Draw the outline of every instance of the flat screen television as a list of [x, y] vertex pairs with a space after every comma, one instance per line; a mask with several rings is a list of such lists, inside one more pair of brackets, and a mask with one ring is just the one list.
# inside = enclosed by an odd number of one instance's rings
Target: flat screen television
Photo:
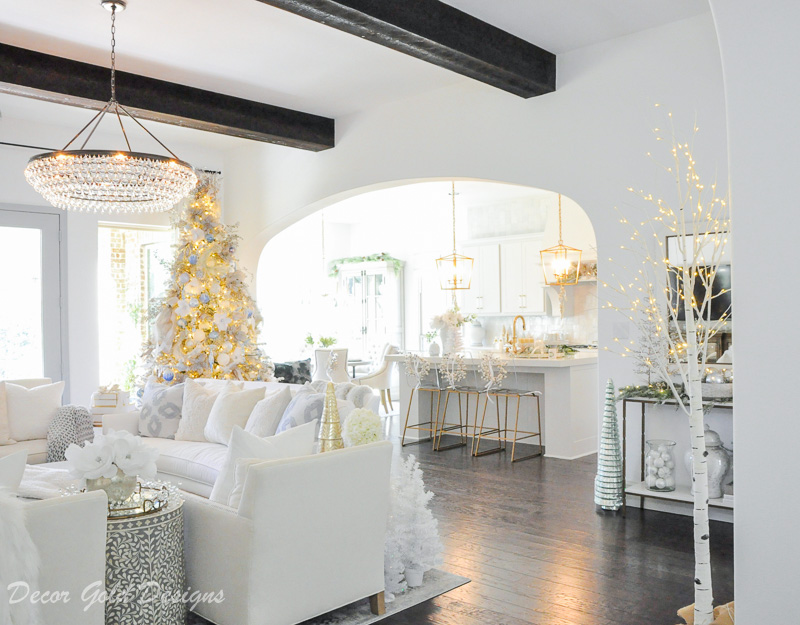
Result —
[[[732, 318], [731, 299], [731, 265], [727, 263], [718, 265], [717, 273], [711, 287], [713, 298], [711, 302], [710, 315], [704, 315], [704, 319], [719, 320], [726, 312], [728, 318]], [[682, 305], [678, 305], [682, 288], [681, 284], [682, 280], [677, 272], [669, 271], [671, 305], [678, 308], [678, 320], [685, 321], [685, 313]], [[701, 280], [696, 280], [694, 288], [694, 295], [697, 302], [701, 301], [705, 296], [705, 288]]]

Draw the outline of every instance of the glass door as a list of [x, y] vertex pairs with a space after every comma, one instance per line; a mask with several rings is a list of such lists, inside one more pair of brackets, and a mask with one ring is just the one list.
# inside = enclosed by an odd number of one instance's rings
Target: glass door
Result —
[[4, 288], [4, 297], [0, 299], [0, 379], [12, 379], [44, 377], [62, 381], [65, 372], [62, 363], [61, 310], [61, 268], [60, 229], [62, 216], [57, 213], [42, 213], [29, 210], [0, 210], [0, 274]]

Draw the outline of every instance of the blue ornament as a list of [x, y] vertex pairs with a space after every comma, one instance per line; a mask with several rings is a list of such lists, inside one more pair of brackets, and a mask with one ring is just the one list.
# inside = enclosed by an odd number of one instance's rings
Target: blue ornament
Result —
[[248, 309], [247, 316], [249, 318], [251, 318], [253, 316], [253, 312], [249, 310]]
[[198, 259], [197, 255], [195, 254], [191, 254], [188, 259], [190, 264], [194, 265], [197, 263]]
[[200, 305], [198, 299], [194, 298], [191, 298], [188, 303], [193, 308], [195, 308]]
[[214, 241], [215, 240], [213, 235], [209, 234], [207, 234], [205, 238], [208, 243], [210, 243]]
[[196, 277], [201, 280], [204, 278], [205, 274], [203, 270], [199, 269], [195, 271], [195, 273]]
[[165, 381], [168, 382], [172, 381], [174, 379], [174, 375], [172, 371], [171, 370], [167, 370], [163, 372], [163, 376], [162, 376]]
[[234, 253], [235, 249], [233, 246], [230, 246], [228, 249], [229, 253]]
[[188, 273], [184, 272], [179, 276], [178, 280], [183, 284], [188, 283], [190, 279], [190, 277]]
[[182, 318], [179, 318], [177, 321], [177, 325], [179, 325], [181, 327], [186, 327], [187, 323], [186, 319]]
[[208, 335], [210, 339], [215, 340], [219, 337], [219, 332], [215, 330], [214, 330], [210, 332], [209, 333]]
[[139, 388], [136, 393], [137, 397], [141, 398], [142, 397], [144, 393], [144, 389], [143, 388]]
[[203, 304], [208, 304], [210, 300], [210, 296], [206, 293], [202, 293], [199, 297], [199, 301]]

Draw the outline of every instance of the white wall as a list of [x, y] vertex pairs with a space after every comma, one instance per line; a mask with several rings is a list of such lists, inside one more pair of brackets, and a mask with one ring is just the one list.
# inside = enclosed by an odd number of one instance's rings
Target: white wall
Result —
[[[67, 213], [66, 226], [67, 270], [66, 306], [67, 322], [68, 381], [69, 401], [88, 406], [91, 393], [97, 390], [101, 377], [99, 369], [98, 316], [98, 297], [104, 296], [97, 291], [97, 221], [145, 224], [170, 225], [169, 217], [165, 215], [119, 216]], [[14, 208], [24, 210], [26, 206], [48, 207], [48, 203], [29, 186], [24, 177], [23, 171], [28, 160], [36, 151], [0, 145], [0, 208]], [[3, 115], [0, 125], [3, 141], [50, 147], [61, 144], [76, 132], [77, 128], [25, 121]], [[222, 157], [214, 150], [200, 148], [196, 145], [170, 142], [170, 147], [184, 159], [204, 168], [220, 168]], [[114, 135], [97, 135], [91, 146], [118, 145], [119, 138]], [[197, 136], [195, 131], [186, 131], [187, 140]]]
[[797, 312], [800, 302], [796, 287], [783, 271], [763, 271], [765, 258], [771, 267], [792, 267], [796, 258], [798, 218], [795, 182], [800, 161], [800, 127], [797, 122], [800, 94], [797, 67], [800, 56], [800, 3], [785, 0], [760, 3], [757, 7], [742, 0], [710, 0], [721, 46], [727, 107], [732, 201], [735, 304], [736, 404], [735, 412], [736, 464], [736, 577], [737, 623], [748, 625], [797, 622], [800, 550], [797, 525], [800, 508], [792, 480], [797, 471], [792, 445], [800, 439], [800, 421], [794, 392], [798, 382], [793, 351], [798, 339]]
[[[711, 15], [704, 15], [559, 56], [559, 87], [556, 92], [527, 101], [477, 83], [442, 89], [394, 103], [366, 113], [337, 120], [337, 148], [314, 155], [275, 146], [250, 146], [245, 150], [228, 152], [225, 165], [227, 175], [226, 204], [234, 220], [241, 220], [244, 232], [255, 233], [242, 243], [242, 257], [254, 268], [265, 242], [288, 225], [323, 206], [371, 187], [379, 188], [398, 180], [468, 178], [501, 181], [563, 192], [581, 206], [592, 220], [600, 253], [614, 251], [626, 237], [613, 206], [627, 209], [636, 202], [626, 190], [630, 185], [668, 194], [672, 189], [645, 154], [656, 146], [651, 129], [665, 120], [652, 106], [657, 102], [674, 112], [678, 132], [687, 139], [696, 116], [701, 129], [694, 148], [699, 167], [711, 175], [719, 170], [722, 185], [727, 157], [724, 100], [718, 47]], [[632, 382], [628, 362], [601, 353], [600, 377], [613, 376], [619, 384]], [[609, 344], [614, 335], [630, 330], [612, 314], [601, 310], [599, 343]], [[601, 277], [609, 271], [601, 260]]]

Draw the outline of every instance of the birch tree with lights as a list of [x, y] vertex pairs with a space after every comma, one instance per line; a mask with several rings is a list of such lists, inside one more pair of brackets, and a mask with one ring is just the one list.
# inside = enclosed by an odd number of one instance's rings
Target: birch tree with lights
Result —
[[[614, 340], [623, 356], [634, 357], [662, 380], [679, 406], [688, 417], [693, 458], [695, 573], [693, 578], [695, 599], [694, 620], [695, 625], [709, 625], [713, 620], [713, 604], [708, 503], [708, 481], [704, 426], [704, 408], [701, 384], [707, 361], [710, 339], [724, 327], [730, 315], [730, 307], [712, 316], [712, 300], [729, 292], [723, 289], [715, 291], [713, 287], [727, 248], [730, 229], [729, 210], [726, 198], [718, 196], [716, 183], [706, 186], [697, 171], [691, 143], [677, 141], [673, 129], [669, 137], [671, 144], [669, 165], [661, 165], [675, 185], [674, 201], [670, 202], [641, 190], [628, 189], [644, 201], [647, 206], [643, 220], [632, 222], [623, 217], [620, 221], [631, 228], [630, 244], [622, 246], [626, 262], [608, 259], [614, 266], [611, 282], [601, 283], [612, 293], [605, 307], [620, 311], [648, 340], [642, 345]], [[657, 141], [666, 140], [661, 130], [655, 129]]]

